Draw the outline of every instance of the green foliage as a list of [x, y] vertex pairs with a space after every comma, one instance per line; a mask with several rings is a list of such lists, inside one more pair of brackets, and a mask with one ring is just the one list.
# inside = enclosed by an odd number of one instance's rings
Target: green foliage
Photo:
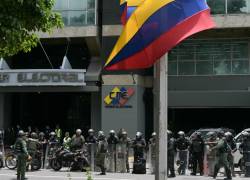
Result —
[[86, 171], [87, 180], [93, 180], [92, 174], [89, 168], [87, 168]]
[[52, 11], [55, 1], [56, 0], [0, 0], [0, 53], [0, 57], [11, 56], [21, 51], [27, 52], [37, 45], [38, 36], [34, 33], [38, 31], [45, 32], [50, 32], [54, 28], [59, 28], [63, 26], [60, 14], [56, 13]]

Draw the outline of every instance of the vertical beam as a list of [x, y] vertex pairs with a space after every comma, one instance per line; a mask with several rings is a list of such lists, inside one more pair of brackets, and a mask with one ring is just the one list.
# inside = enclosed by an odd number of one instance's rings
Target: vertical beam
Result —
[[168, 55], [166, 54], [156, 63], [155, 68], [155, 72], [154, 79], [155, 83], [154, 85], [156, 98], [157, 107], [155, 113], [156, 113], [155, 126], [156, 131], [158, 135], [157, 141], [157, 150], [156, 169], [155, 180], [166, 180], [167, 178], [167, 121], [168, 115], [167, 117], [168, 105], [168, 86], [167, 59]]

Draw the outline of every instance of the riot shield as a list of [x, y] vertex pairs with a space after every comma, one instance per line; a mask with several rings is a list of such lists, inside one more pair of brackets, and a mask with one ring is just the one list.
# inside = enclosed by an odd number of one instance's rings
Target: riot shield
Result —
[[116, 160], [115, 162], [116, 156], [116, 152], [115, 154], [116, 150], [116, 145], [112, 144], [108, 145], [108, 148], [107, 161], [106, 160], [107, 166], [106, 165], [107, 169], [107, 172], [115, 172], [116, 167], [115, 167], [116, 165], [115, 164]]
[[154, 144], [149, 144], [148, 155], [147, 159], [148, 165], [149, 170], [151, 174], [154, 174], [155, 173], [155, 169], [156, 155], [156, 145]]
[[95, 158], [96, 160], [96, 148], [97, 148], [95, 143], [89, 143], [88, 145], [87, 143], [88, 157], [88, 161], [90, 165], [90, 169], [92, 172], [96, 171]]
[[127, 144], [123, 143], [120, 143], [116, 145], [116, 172], [123, 173], [127, 172], [126, 171], [128, 159], [128, 153]]
[[50, 163], [52, 159], [53, 158], [54, 158], [56, 152], [59, 147], [59, 144], [57, 143], [48, 143], [46, 150], [45, 157], [44, 168], [45, 168], [49, 169], [50, 167]]
[[207, 168], [206, 171], [205, 169], [207, 175], [209, 176], [213, 176], [214, 174], [214, 169], [216, 162], [216, 152], [215, 150], [211, 151], [210, 152], [211, 147], [209, 146], [207, 146], [205, 156], [204, 160], [205, 158], [206, 162], [206, 166], [203, 166]]

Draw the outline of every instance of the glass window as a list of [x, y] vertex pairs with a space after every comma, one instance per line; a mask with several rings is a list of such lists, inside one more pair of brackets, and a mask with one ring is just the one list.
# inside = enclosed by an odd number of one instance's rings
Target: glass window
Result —
[[87, 8], [90, 9], [95, 9], [95, 0], [88, 0], [87, 3]]
[[176, 53], [175, 49], [171, 50], [168, 54], [168, 61], [176, 61], [177, 59], [177, 51]]
[[87, 6], [87, 1], [85, 0], [69, 0], [69, 10], [86, 10]]
[[86, 25], [86, 11], [69, 11], [69, 15], [70, 21], [69, 25], [75, 26], [79, 26]]
[[198, 61], [209, 60], [213, 60], [213, 58], [212, 54], [202, 53], [198, 53], [196, 57], [197, 62]]
[[227, 0], [227, 12], [231, 14], [236, 13], [242, 13], [244, 12], [244, 8], [246, 8], [247, 2], [246, 4], [246, 0]]
[[62, 19], [65, 26], [67, 26], [69, 24], [68, 17], [68, 11], [61, 11], [60, 14], [61, 12]]
[[89, 24], [94, 25], [95, 23], [95, 11], [94, 10], [91, 10], [87, 11], [87, 24], [88, 24], [91, 25]]
[[233, 74], [248, 74], [249, 70], [249, 61], [233, 61], [232, 64], [232, 68]]
[[248, 57], [248, 44], [246, 43], [240, 43], [238, 44], [233, 44], [233, 59], [247, 59]]
[[199, 61], [201, 62], [197, 62], [196, 67], [196, 74], [201, 75], [209, 75], [213, 74], [213, 62], [211, 61]]
[[68, 0], [56, 0], [54, 7], [55, 10], [64, 10], [68, 9]]
[[178, 66], [179, 74], [180, 75], [194, 75], [195, 73], [195, 63], [193, 62], [179, 62]]
[[211, 13], [214, 14], [225, 14], [226, 10], [225, 12], [225, 6], [226, 8], [225, 4], [225, 0], [207, 0], [207, 2], [209, 6], [211, 9]]
[[231, 74], [231, 63], [230, 61], [226, 61], [222, 60], [224, 61], [215, 61], [214, 64], [214, 74], [219, 75]]
[[168, 65], [168, 71], [169, 75], [177, 75], [177, 62], [169, 62]]

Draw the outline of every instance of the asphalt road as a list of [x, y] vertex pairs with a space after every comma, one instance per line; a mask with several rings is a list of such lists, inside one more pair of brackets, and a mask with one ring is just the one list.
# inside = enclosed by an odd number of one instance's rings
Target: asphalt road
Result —
[[[41, 170], [39, 171], [33, 172], [29, 172], [28, 171], [27, 176], [29, 180], [87, 180], [87, 176], [86, 173], [82, 172], [68, 172], [67, 170], [63, 170], [59, 172], [56, 172], [52, 170]], [[154, 176], [149, 174], [145, 175], [138, 175], [130, 174], [124, 173], [126, 174], [115, 173], [113, 174], [109, 173], [105, 176], [101, 176], [96, 173], [92, 173], [93, 180], [154, 180]], [[0, 172], [0, 180], [12, 180], [16, 179], [16, 172], [11, 170], [5, 169], [1, 169]], [[191, 176], [177, 176], [176, 178], [172, 178], [170, 179], [177, 180], [212, 180], [212, 178], [211, 177]], [[239, 180], [249, 180], [250, 178], [238, 177], [240, 176], [236, 175], [238, 176], [232, 179]], [[225, 178], [221, 176], [220, 175], [217, 179], [219, 180], [223, 180]]]

